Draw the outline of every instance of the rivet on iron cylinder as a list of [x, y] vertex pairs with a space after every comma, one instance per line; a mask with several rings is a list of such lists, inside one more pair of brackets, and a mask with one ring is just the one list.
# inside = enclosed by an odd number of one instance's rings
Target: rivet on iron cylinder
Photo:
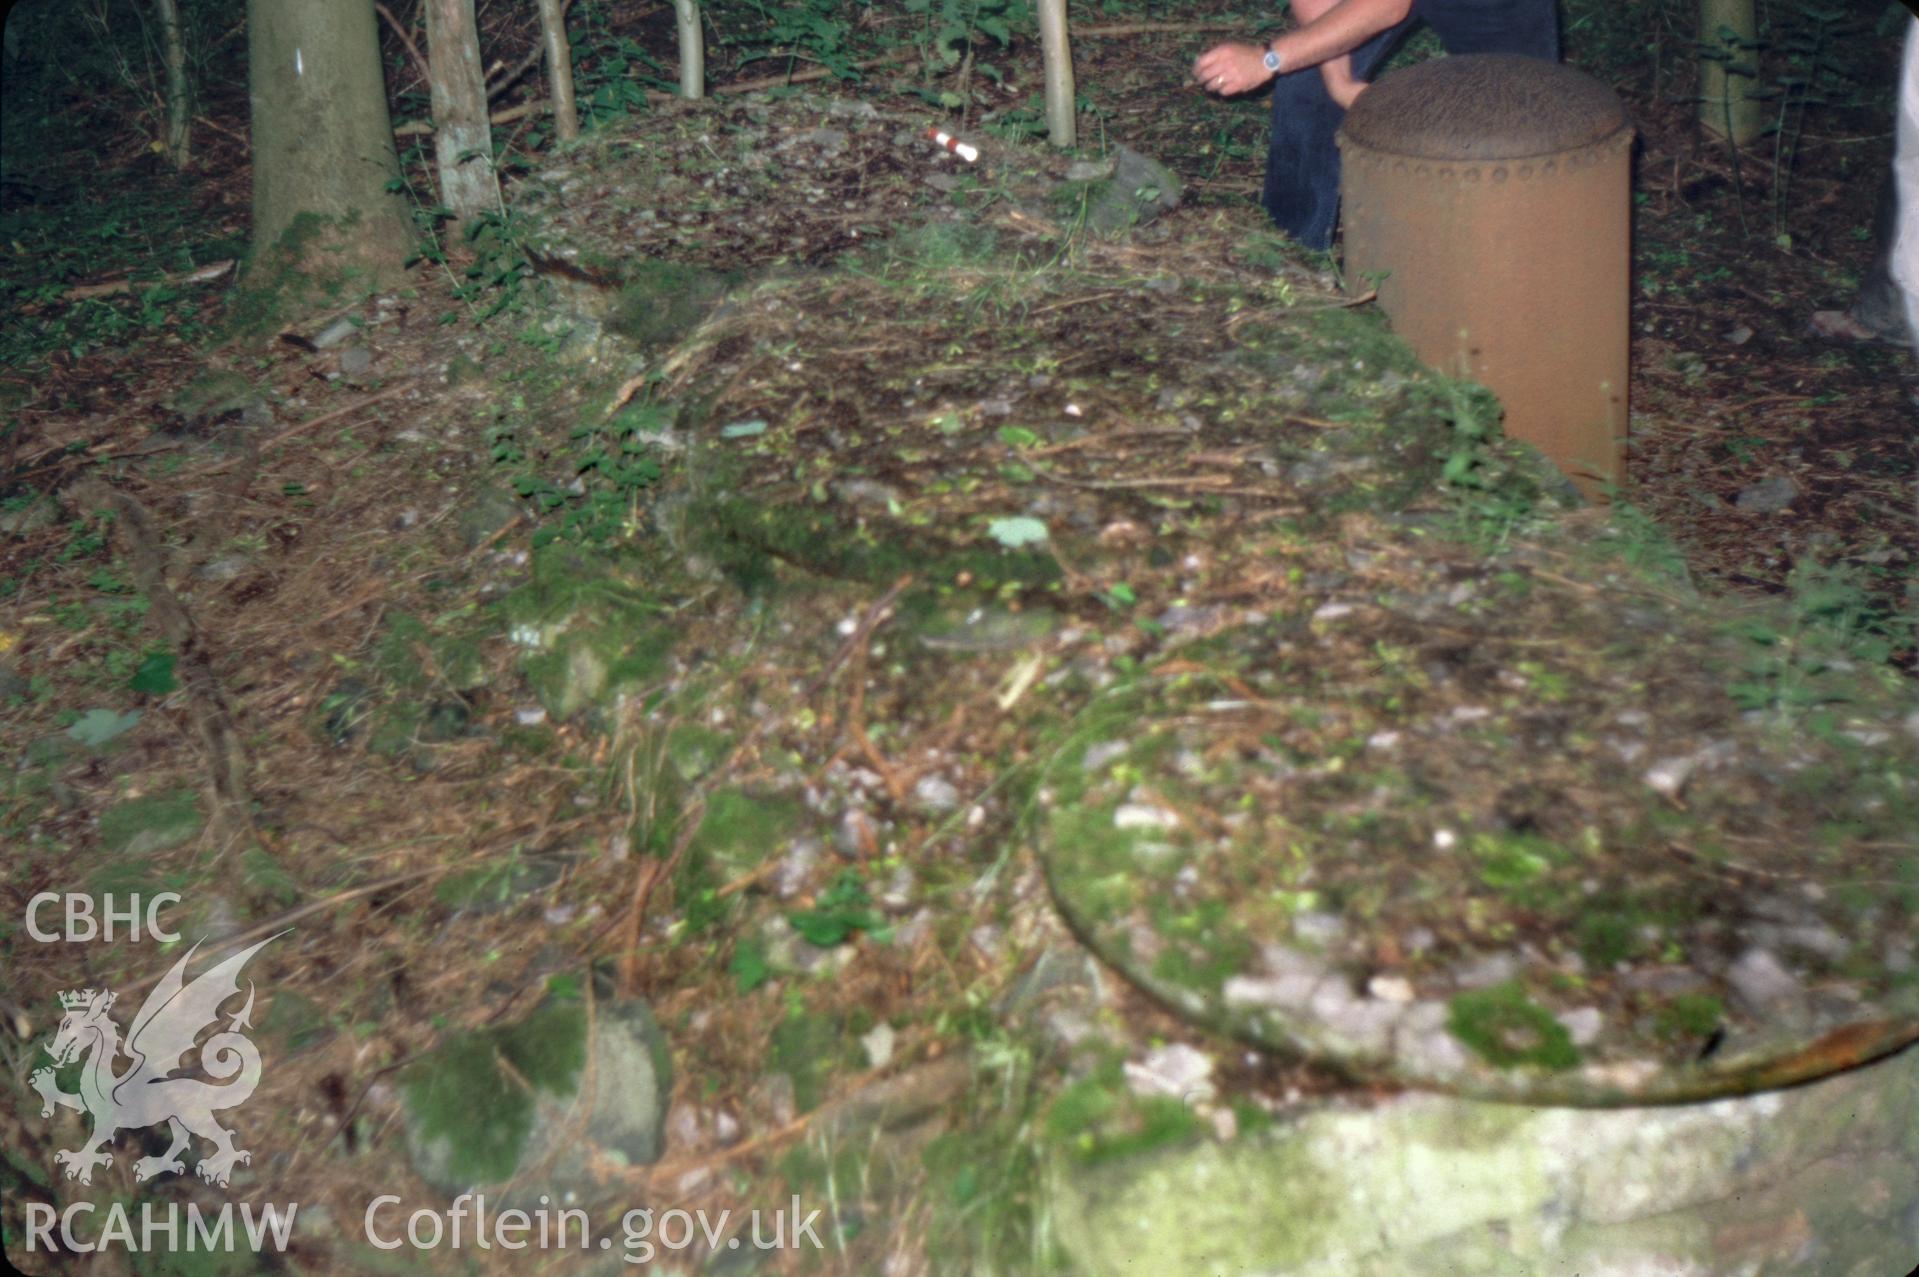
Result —
[[[1477, 54], [1438, 58], [1386, 76], [1359, 97], [1340, 130], [1346, 280], [1355, 294], [1374, 285], [1393, 327], [1430, 367], [1488, 385], [1504, 403], [1506, 434], [1537, 446], [1592, 497], [1621, 479], [1627, 423], [1631, 125], [1614, 91], [1574, 68], [1517, 55]], [[1491, 182], [1480, 182], [1480, 164], [1493, 165]]]

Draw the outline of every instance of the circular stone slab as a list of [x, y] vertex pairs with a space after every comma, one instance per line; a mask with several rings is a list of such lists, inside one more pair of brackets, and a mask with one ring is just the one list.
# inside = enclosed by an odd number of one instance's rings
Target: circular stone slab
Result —
[[1878, 1057], [1919, 1036], [1914, 916], [1919, 907], [1919, 718], [1908, 702], [1790, 718], [1740, 710], [1736, 638], [1655, 594], [1597, 590], [1554, 572], [1398, 562], [1391, 573], [1302, 599], [1296, 610], [1182, 648], [1159, 667], [1102, 692], [1054, 741], [1036, 803], [1035, 837], [1058, 905], [1084, 941], [1135, 982], [1199, 1024], [1372, 1078], [1487, 1098], [1594, 1105], [1699, 1099], [1785, 1085]]

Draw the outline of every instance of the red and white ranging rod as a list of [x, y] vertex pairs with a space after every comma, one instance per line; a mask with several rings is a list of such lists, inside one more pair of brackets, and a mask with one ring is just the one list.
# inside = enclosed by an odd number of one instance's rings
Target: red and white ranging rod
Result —
[[940, 146], [969, 163], [977, 162], [979, 155], [978, 149], [937, 128], [928, 128], [926, 135]]

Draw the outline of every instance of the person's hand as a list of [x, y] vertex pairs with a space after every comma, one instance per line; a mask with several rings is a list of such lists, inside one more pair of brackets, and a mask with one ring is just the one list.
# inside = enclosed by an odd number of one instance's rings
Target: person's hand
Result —
[[1193, 73], [1197, 82], [1206, 90], [1224, 97], [1254, 91], [1273, 77], [1264, 66], [1265, 49], [1257, 44], [1225, 43], [1208, 50], [1196, 60]]

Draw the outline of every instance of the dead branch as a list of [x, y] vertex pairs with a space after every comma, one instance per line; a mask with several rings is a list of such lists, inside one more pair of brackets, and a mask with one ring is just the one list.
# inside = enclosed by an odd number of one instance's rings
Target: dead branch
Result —
[[407, 31], [385, 4], [376, 1], [375, 9], [392, 29], [412, 60], [422, 81], [430, 82], [429, 64]]
[[1201, 33], [1227, 31], [1244, 32], [1249, 29], [1246, 21], [1223, 18], [1189, 23], [1163, 22], [1130, 23], [1088, 27], [1075, 27], [1070, 31], [1073, 38], [1114, 38], [1145, 34], [1170, 33]]
[[114, 295], [130, 291], [134, 288], [167, 285], [207, 283], [219, 279], [233, 269], [236, 263], [235, 259], [229, 259], [151, 281], [124, 279], [75, 286], [61, 294], [62, 300], [79, 300]]

